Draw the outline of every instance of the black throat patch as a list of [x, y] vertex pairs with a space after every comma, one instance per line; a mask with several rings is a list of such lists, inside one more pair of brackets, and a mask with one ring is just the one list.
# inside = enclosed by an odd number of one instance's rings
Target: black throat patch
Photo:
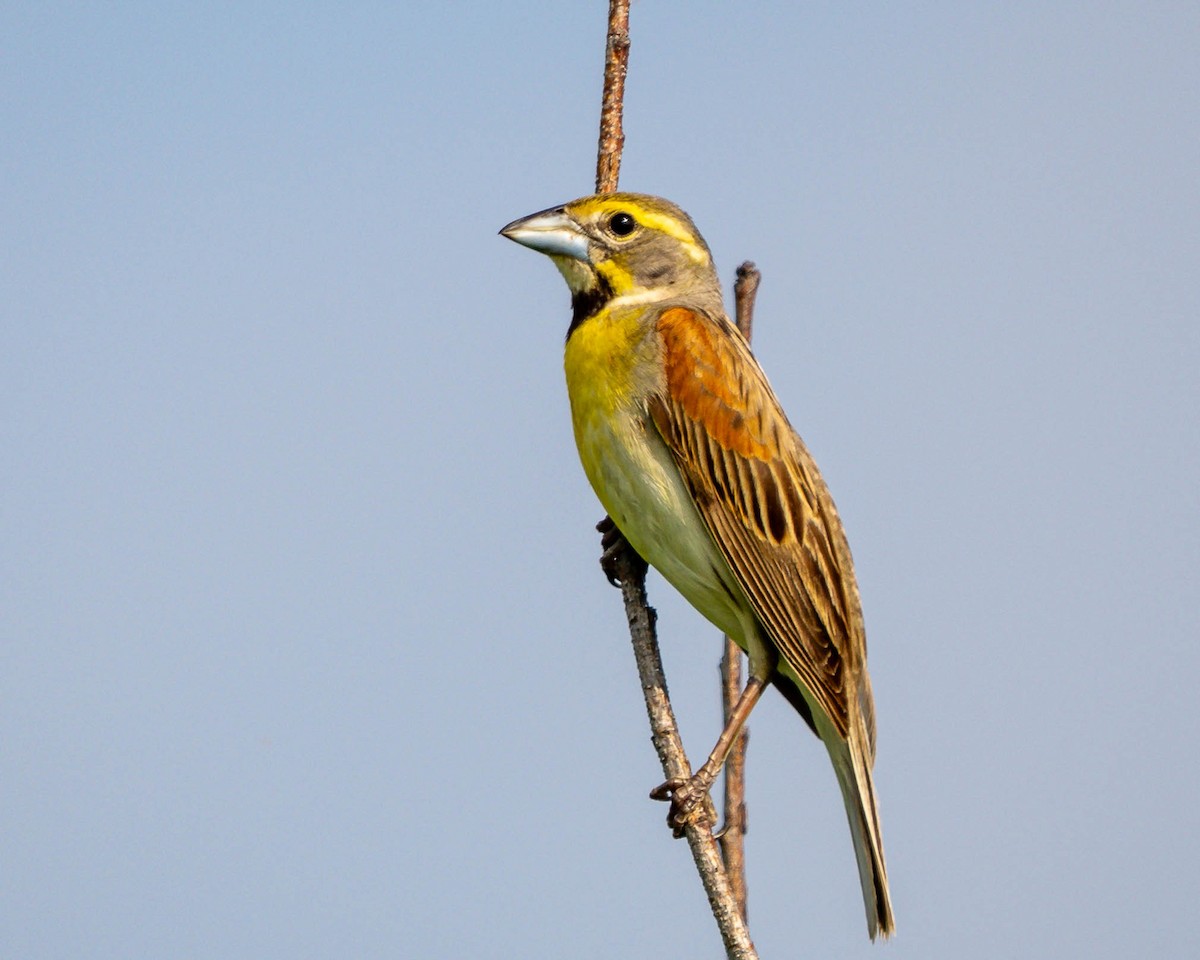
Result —
[[566, 335], [567, 340], [583, 322], [599, 313], [613, 297], [613, 290], [608, 281], [602, 276], [596, 276], [596, 286], [572, 295], [572, 319]]

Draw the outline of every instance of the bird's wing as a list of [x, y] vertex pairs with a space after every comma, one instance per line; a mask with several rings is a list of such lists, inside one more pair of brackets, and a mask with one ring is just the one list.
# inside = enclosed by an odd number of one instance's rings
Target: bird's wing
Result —
[[648, 402], [653, 422], [674, 456], [704, 520], [781, 655], [845, 738], [853, 725], [851, 710], [866, 726], [868, 749], [873, 755], [874, 725], [870, 689], [864, 671], [865, 643], [860, 604], [849, 549], [834, 504], [812, 458], [790, 424], [744, 339], [725, 318], [715, 319], [684, 307], [665, 309], [656, 320], [664, 358], [665, 388]]

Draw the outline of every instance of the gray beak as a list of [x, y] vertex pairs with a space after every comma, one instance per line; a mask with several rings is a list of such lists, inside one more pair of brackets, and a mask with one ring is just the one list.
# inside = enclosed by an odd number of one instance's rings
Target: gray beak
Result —
[[539, 212], [508, 224], [499, 231], [501, 235], [534, 250], [553, 257], [566, 257], [584, 262], [588, 262], [588, 240], [562, 206]]

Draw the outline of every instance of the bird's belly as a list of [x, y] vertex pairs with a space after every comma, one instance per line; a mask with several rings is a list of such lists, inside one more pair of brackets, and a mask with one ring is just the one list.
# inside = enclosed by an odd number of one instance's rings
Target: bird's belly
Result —
[[721, 630], [743, 644], [751, 608], [728, 565], [713, 540], [696, 507], [675, 462], [653, 427], [644, 418], [619, 410], [613, 416], [576, 418], [576, 438], [585, 472], [605, 509], [634, 549], [663, 575], [694, 607]]

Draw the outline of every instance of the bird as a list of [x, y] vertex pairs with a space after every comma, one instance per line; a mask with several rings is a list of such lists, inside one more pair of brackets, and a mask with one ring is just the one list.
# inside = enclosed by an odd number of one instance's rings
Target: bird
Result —
[[574, 435], [585, 475], [623, 539], [709, 621], [736, 641], [748, 656], [748, 681], [713, 751], [692, 778], [663, 783], [651, 795], [672, 802], [668, 819], [677, 830], [700, 815], [711, 788], [750, 711], [770, 684], [778, 689], [825, 745], [834, 768], [851, 830], [870, 937], [892, 935], [894, 922], [874, 784], [875, 710], [867, 664], [863, 613], [848, 542], [831, 495], [803, 440], [797, 435], [744, 337], [728, 317], [711, 251], [689, 216], [671, 201], [645, 194], [618, 192], [588, 196], [512, 221], [499, 234], [551, 258], [570, 289], [572, 314], [566, 337], [564, 363]]

